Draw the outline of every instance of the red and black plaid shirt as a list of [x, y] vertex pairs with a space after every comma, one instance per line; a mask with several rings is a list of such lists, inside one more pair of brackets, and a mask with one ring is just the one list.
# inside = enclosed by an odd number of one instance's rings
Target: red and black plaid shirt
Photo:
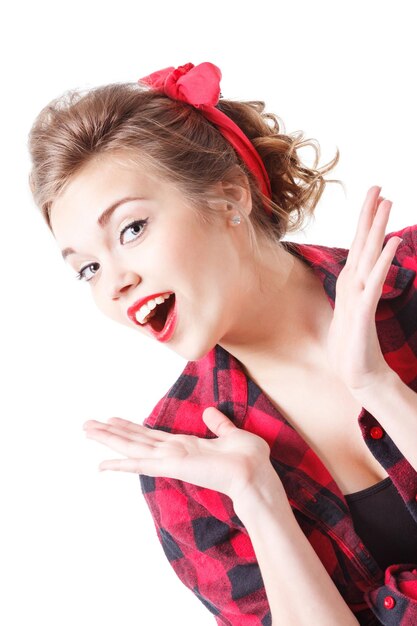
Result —
[[[204, 358], [188, 363], [180, 376], [144, 422], [145, 426], [174, 433], [191, 434], [207, 438], [214, 437], [201, 419], [205, 407], [215, 406], [232, 420], [235, 425], [263, 437], [271, 447], [271, 462], [282, 482], [298, 523], [314, 548], [347, 604], [362, 625], [417, 626], [417, 564], [395, 564], [382, 571], [355, 532], [348, 506], [340, 489], [322, 462], [297, 431], [272, 404], [259, 387], [245, 374], [239, 361], [217, 344]], [[226, 495], [174, 479], [140, 475], [141, 488], [150, 510], [164, 551], [177, 575], [213, 614], [218, 624], [226, 626], [267, 626], [271, 624], [271, 615], [261, 575], [248, 533], [234, 511], [231, 499]], [[389, 270], [376, 313], [376, 323], [381, 348], [389, 365], [411, 389], [417, 392], [417, 224], [386, 235], [384, 243], [394, 234], [403, 237]], [[400, 452], [387, 432], [375, 440], [370, 434], [372, 427], [379, 426], [377, 417], [362, 409], [358, 417], [358, 425], [367, 446], [389, 475], [417, 524], [417, 473]], [[310, 265], [320, 279], [334, 309], [336, 280], [346, 261], [348, 250], [317, 245], [284, 242], [289, 250]]]

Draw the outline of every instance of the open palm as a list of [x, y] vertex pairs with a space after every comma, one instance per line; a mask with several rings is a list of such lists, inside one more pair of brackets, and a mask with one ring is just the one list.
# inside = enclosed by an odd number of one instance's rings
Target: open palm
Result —
[[332, 369], [359, 400], [361, 391], [384, 378], [391, 371], [383, 355], [378, 339], [375, 318], [376, 310], [387, 274], [401, 238], [397, 236], [391, 238], [383, 245], [392, 202], [379, 196], [380, 187], [374, 186], [369, 189], [361, 211], [354, 239], [349, 251], [345, 266], [340, 273], [336, 285], [336, 296], [333, 320], [328, 331], [327, 346], [328, 359]]
[[262, 481], [263, 475], [271, 471], [272, 466], [269, 459], [270, 449], [266, 441], [260, 437], [237, 427], [222, 413], [214, 407], [208, 407], [203, 413], [203, 421], [217, 437], [208, 439], [190, 435], [168, 433], [164, 431], [153, 429], [119, 418], [110, 418], [107, 423], [91, 420], [85, 422], [84, 427], [87, 436], [126, 456], [128, 458], [107, 460], [100, 463], [100, 469], [139, 473], [151, 476], [169, 477], [221, 492], [235, 499], [249, 486]]

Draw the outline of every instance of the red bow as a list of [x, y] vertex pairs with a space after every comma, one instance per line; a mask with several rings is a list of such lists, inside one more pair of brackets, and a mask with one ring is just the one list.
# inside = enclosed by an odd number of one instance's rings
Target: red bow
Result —
[[220, 81], [222, 77], [220, 69], [212, 63], [205, 62], [195, 66], [191, 62], [177, 68], [169, 67], [155, 72], [139, 80], [139, 82], [143, 83], [163, 92], [170, 98], [186, 102], [197, 108], [202, 105], [214, 106], [218, 103], [220, 95]]

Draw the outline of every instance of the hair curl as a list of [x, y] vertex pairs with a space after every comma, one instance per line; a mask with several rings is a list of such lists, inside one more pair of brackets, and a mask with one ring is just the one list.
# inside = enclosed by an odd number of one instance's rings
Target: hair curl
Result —
[[[29, 149], [32, 165], [29, 181], [33, 197], [50, 229], [50, 211], [53, 203], [75, 174], [92, 159], [111, 154], [125, 162], [130, 159], [158, 177], [173, 183], [184, 195], [185, 199], [208, 220], [212, 210], [210, 188], [220, 181], [237, 183], [237, 173], [246, 176], [249, 182], [252, 199], [252, 210], [249, 217], [241, 214], [248, 224], [252, 242], [259, 253], [257, 235], [264, 236], [268, 241], [277, 243], [288, 233], [301, 229], [306, 219], [312, 216], [327, 182], [342, 182], [338, 180], [326, 180], [322, 177], [335, 166], [339, 159], [339, 149], [331, 162], [319, 169], [320, 148], [316, 140], [304, 140], [302, 132], [286, 134], [283, 122], [277, 115], [265, 112], [265, 103], [261, 101], [236, 101], [221, 99], [216, 106], [233, 120], [252, 142], [262, 159], [271, 183], [272, 199], [265, 198], [259, 188], [258, 181], [229, 143], [212, 123], [208, 121], [200, 111], [187, 103], [175, 101], [138, 83], [115, 83], [86, 90], [71, 90], [50, 102], [38, 115], [29, 133]], [[310, 145], [316, 153], [313, 168], [305, 167], [296, 150]], [[271, 208], [271, 217], [264, 209], [264, 203]]]

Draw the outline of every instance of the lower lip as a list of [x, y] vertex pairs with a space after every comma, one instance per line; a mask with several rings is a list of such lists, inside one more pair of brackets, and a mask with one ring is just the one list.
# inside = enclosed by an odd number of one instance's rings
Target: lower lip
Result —
[[176, 297], [174, 303], [170, 310], [165, 324], [163, 330], [159, 331], [154, 330], [150, 324], [147, 325], [147, 328], [154, 338], [160, 342], [165, 342], [169, 341], [172, 337], [174, 333], [176, 325], [177, 319]]

